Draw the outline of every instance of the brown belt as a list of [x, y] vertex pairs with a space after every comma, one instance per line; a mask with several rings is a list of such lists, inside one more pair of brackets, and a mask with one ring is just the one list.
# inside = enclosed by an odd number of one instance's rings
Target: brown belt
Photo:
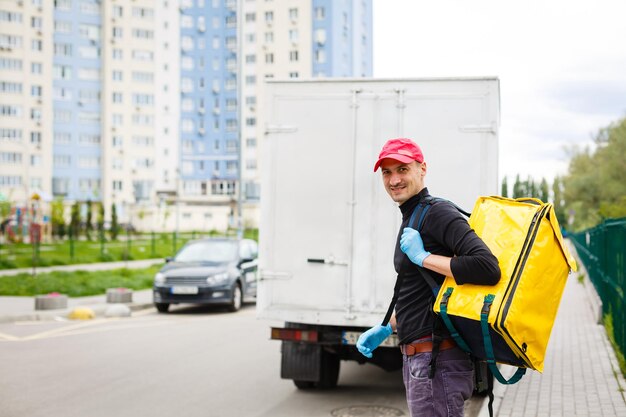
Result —
[[[431, 352], [433, 347], [432, 341], [425, 341], [408, 344], [400, 345], [400, 349], [403, 354], [409, 356], [414, 355], [418, 353]], [[453, 339], [444, 339], [441, 343], [439, 347], [440, 351], [446, 350], [457, 346]]]

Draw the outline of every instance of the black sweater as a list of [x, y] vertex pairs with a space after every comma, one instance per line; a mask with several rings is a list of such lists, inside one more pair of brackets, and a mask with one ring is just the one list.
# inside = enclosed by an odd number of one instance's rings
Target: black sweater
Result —
[[[421, 234], [425, 249], [433, 254], [451, 257], [451, 269], [457, 284], [467, 284], [495, 285], [500, 280], [500, 270], [497, 259], [485, 244], [470, 227], [465, 217], [449, 202], [440, 200], [432, 204], [424, 218]], [[429, 195], [425, 187], [420, 193], [412, 197], [400, 206], [403, 221], [399, 231], [394, 258], [395, 271], [399, 273], [403, 265], [407, 269], [395, 308], [398, 334], [401, 343], [408, 343], [432, 333], [434, 313], [432, 311], [434, 297], [431, 289], [418, 270], [418, 266], [409, 261], [402, 262], [406, 255], [401, 251], [399, 243], [402, 233], [419, 201]], [[443, 283], [444, 276], [430, 270], [437, 283]]]

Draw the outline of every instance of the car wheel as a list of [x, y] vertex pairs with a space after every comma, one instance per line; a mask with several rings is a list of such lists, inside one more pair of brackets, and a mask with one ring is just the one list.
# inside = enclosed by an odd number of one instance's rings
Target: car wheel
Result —
[[232, 297], [231, 302], [229, 308], [229, 310], [233, 312], [237, 311], [241, 308], [243, 301], [243, 296], [241, 288], [241, 285], [237, 282], [232, 292]]
[[169, 303], [155, 303], [156, 309], [157, 307], [158, 312], [163, 313], [167, 313], [170, 305]]

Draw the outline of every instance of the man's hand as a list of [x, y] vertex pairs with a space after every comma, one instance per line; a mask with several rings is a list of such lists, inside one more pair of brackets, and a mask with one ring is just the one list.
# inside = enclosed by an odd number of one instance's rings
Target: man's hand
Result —
[[385, 339], [391, 335], [393, 331], [391, 324], [388, 323], [386, 326], [376, 325], [360, 335], [356, 346], [360, 353], [369, 358], [372, 358], [372, 353]]
[[425, 250], [422, 239], [419, 232], [412, 228], [404, 228], [400, 241], [400, 248], [409, 258], [412, 262], [422, 267], [424, 259], [432, 254]]

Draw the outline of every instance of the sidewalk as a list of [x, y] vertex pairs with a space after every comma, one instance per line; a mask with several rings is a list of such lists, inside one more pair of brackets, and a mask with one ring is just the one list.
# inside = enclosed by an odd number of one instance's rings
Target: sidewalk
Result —
[[[146, 268], [156, 264], [164, 263], [166, 261], [162, 258], [158, 258], [156, 259], [151, 259], [132, 261], [108, 262], [99, 263], [79, 264], [45, 267], [36, 268], [37, 274], [42, 273], [56, 271], [68, 271], [85, 270], [89, 271], [104, 270], [108, 270], [122, 268], [137, 269]], [[32, 268], [21, 268], [17, 269], [10, 269], [0, 270], [0, 277], [5, 276], [16, 275], [22, 273], [32, 274], [33, 270]]]
[[[74, 309], [78, 307], [87, 307], [93, 310], [97, 317], [103, 317], [108, 307], [112, 305], [106, 302], [106, 295], [102, 295], [71, 298], [68, 298], [67, 309], [49, 310], [35, 310], [35, 297], [27, 296], [0, 296], [0, 323], [23, 321], [54, 320], [67, 318], [68, 314]], [[147, 290], [133, 291], [132, 299], [132, 303], [125, 304], [133, 311], [149, 308], [153, 306], [152, 293], [152, 289], [145, 289]]]
[[[626, 416], [626, 404], [624, 392], [626, 383], [620, 372], [616, 358], [603, 326], [598, 323], [598, 306], [594, 304], [594, 297], [589, 290], [593, 288], [591, 282], [586, 277], [583, 284], [578, 281], [579, 274], [588, 275], [576, 255], [573, 245], [568, 246], [577, 259], [579, 271], [570, 275], [564, 292], [547, 351], [543, 375], [530, 369], [519, 383], [509, 386], [501, 385], [496, 381], [494, 385], [494, 415], [501, 417], [535, 416], [539, 417], [600, 416]], [[487, 399], [485, 399], [479, 417], [488, 416]]]

